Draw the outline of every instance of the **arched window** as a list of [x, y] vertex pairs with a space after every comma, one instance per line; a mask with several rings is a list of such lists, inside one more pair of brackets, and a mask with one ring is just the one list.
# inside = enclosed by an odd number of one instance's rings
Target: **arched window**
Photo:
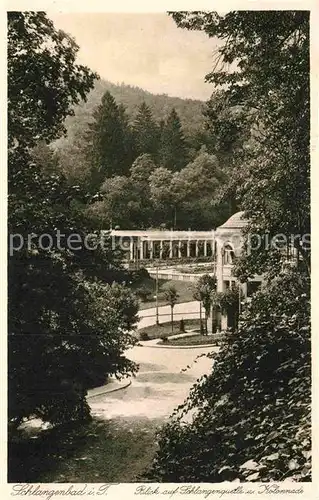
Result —
[[233, 264], [234, 260], [234, 251], [232, 247], [229, 243], [228, 243], [224, 245], [223, 250], [223, 265], [229, 265]]

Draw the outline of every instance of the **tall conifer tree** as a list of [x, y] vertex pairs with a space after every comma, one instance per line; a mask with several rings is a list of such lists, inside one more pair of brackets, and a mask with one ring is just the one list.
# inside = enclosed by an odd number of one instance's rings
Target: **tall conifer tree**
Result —
[[136, 118], [133, 125], [133, 130], [135, 142], [136, 150], [137, 154], [139, 155], [147, 153], [151, 155], [154, 160], [156, 161], [159, 147], [159, 129], [156, 123], [153, 118], [151, 110], [144, 102], [139, 106], [137, 113]]
[[174, 107], [172, 109], [162, 129], [160, 157], [161, 165], [173, 171], [177, 171], [184, 167], [187, 163], [187, 147], [180, 120], [180, 119]]
[[92, 172], [93, 184], [97, 187], [102, 183], [105, 178], [120, 175], [126, 174], [132, 161], [132, 154], [130, 140], [130, 132], [124, 106], [118, 106], [113, 96], [107, 91], [103, 96], [100, 104], [93, 114], [94, 119], [93, 123], [89, 125], [91, 138], [91, 144], [88, 153], [92, 162]]

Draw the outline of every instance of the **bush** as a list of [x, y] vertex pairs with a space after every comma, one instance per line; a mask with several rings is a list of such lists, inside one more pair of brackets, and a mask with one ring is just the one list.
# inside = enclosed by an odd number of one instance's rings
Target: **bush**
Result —
[[136, 282], [142, 281], [145, 279], [150, 279], [150, 276], [147, 270], [148, 269], [142, 268], [139, 269], [134, 271], [132, 271], [132, 277], [135, 283]]
[[162, 335], [160, 338], [163, 343], [167, 343], [168, 341], [168, 337], [166, 335]]
[[150, 290], [146, 287], [140, 287], [136, 292], [137, 296], [144, 302], [146, 302], [149, 300], [150, 300], [151, 295]]
[[150, 340], [150, 338], [147, 332], [140, 332], [139, 337], [141, 341], [146, 341]]
[[184, 333], [185, 331], [185, 327], [183, 317], [180, 321], [179, 330], [180, 332]]

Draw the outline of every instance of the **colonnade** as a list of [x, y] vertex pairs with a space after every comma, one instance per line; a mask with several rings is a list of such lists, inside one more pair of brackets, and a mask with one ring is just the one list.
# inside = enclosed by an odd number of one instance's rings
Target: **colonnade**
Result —
[[146, 240], [138, 238], [135, 240], [131, 239], [130, 244], [129, 251], [127, 255], [128, 260], [132, 261], [137, 260], [149, 260], [158, 259], [163, 260], [175, 258], [208, 257], [212, 256], [213, 252], [213, 241], [204, 239], [188, 240], [190, 239], [184, 240], [183, 239], [177, 240], [152, 240], [150, 239]]
[[127, 261], [136, 261], [159, 259], [166, 260], [175, 258], [179, 259], [183, 258], [210, 257], [214, 254], [215, 238], [215, 231], [191, 231], [155, 230], [111, 230], [112, 241], [113, 245], [125, 251]]

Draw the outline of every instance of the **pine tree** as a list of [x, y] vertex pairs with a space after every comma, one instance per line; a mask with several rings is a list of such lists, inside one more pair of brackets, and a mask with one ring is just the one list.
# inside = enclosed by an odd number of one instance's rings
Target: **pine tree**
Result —
[[187, 147], [180, 120], [180, 119], [174, 107], [172, 109], [162, 129], [160, 156], [161, 165], [173, 171], [178, 171], [186, 165], [187, 161]]
[[133, 131], [135, 142], [136, 149], [136, 153], [139, 155], [146, 153], [150, 154], [155, 161], [156, 161], [159, 147], [159, 129], [156, 123], [153, 118], [151, 110], [143, 101], [142, 103], [138, 108], [137, 114], [133, 126]]
[[93, 184], [98, 188], [105, 178], [115, 175], [119, 175], [126, 174], [132, 161], [132, 157], [130, 136], [130, 132], [124, 106], [118, 106], [113, 96], [107, 91], [103, 96], [100, 104], [93, 114], [94, 119], [93, 123], [89, 125], [90, 133], [90, 146], [88, 151], [92, 164], [92, 178]]

